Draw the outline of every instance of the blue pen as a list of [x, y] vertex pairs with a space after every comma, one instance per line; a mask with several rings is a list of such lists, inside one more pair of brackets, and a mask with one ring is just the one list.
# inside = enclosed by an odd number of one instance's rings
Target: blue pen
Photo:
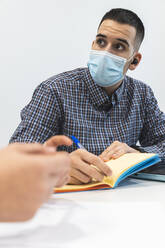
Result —
[[71, 138], [78, 148], [83, 149], [87, 150], [85, 148], [80, 142], [77, 138], [72, 135]]

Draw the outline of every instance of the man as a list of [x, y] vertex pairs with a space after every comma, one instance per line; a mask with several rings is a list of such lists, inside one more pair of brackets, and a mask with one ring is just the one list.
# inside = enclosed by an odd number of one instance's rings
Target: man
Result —
[[[123, 9], [112, 9], [104, 15], [99, 25], [96, 38], [93, 42], [88, 63], [88, 68], [81, 68], [54, 76], [38, 86], [34, 93], [31, 101], [22, 111], [21, 116], [22, 120], [9, 142], [33, 142], [35, 141], [43, 143], [50, 138], [49, 142], [53, 141], [53, 135], [62, 134], [69, 136], [73, 135], [78, 138], [86, 150], [76, 148], [75, 144], [70, 147], [63, 147], [62, 149], [70, 152], [71, 164], [70, 182], [72, 184], [89, 182], [93, 177], [100, 182], [104, 175], [110, 175], [110, 172], [104, 162], [112, 158], [117, 158], [125, 153], [132, 152], [155, 152], [162, 156], [165, 155], [165, 116], [159, 109], [157, 102], [150, 87], [142, 82], [126, 76], [128, 70], [135, 70], [141, 60], [142, 55], [138, 52], [144, 37], [144, 27], [142, 22], [136, 14], [131, 11]], [[90, 166], [92, 162], [99, 170]], [[138, 140], [140, 143], [140, 147], [136, 146]]]
[[[60, 187], [67, 183], [69, 179], [70, 165], [70, 159], [68, 153], [62, 152], [55, 152], [55, 149], [52, 147], [46, 147], [40, 144], [22, 144], [16, 143], [12, 144], [5, 148], [0, 150], [0, 221], [6, 222], [9, 221], [24, 221], [29, 219], [35, 214], [36, 210], [40, 207], [42, 203], [46, 201], [52, 192], [54, 187]], [[54, 139], [54, 146], [56, 147], [59, 145], [71, 145], [72, 141], [68, 138], [64, 136], [56, 136]]]

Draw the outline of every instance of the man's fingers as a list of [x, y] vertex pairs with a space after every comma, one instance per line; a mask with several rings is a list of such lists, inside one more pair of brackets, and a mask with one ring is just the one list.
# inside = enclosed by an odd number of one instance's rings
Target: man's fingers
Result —
[[[64, 177], [65, 173], [69, 173], [70, 171], [70, 163], [71, 161], [68, 153], [64, 152], [57, 152], [57, 153], [53, 155], [46, 155], [48, 156], [43, 158], [45, 158], [45, 164], [49, 170], [52, 175], [59, 175], [59, 174]], [[49, 158], [47, 157], [49, 156]]]
[[126, 153], [133, 152], [137, 152], [137, 151], [128, 146], [126, 143], [123, 143], [118, 141], [114, 141], [99, 157], [104, 161], [107, 161], [111, 159], [115, 159]]
[[[76, 170], [77, 169], [79, 170], [92, 179], [93, 178], [98, 181], [102, 181], [104, 177], [104, 174], [100, 171], [96, 169], [98, 168], [94, 168], [92, 165], [85, 162], [81, 160], [77, 166]], [[78, 180], [80, 180], [81, 181], [79, 177]]]
[[117, 141], [113, 142], [109, 147], [106, 147], [108, 148], [104, 150], [100, 156], [102, 158], [106, 157], [106, 155], [114, 149], [118, 144], [118, 142]]
[[39, 161], [42, 161], [42, 168], [43, 168], [41, 172], [42, 172], [41, 176], [44, 178], [47, 178], [47, 182], [49, 182], [49, 185], [53, 187], [61, 186], [67, 182], [65, 181], [68, 176], [69, 178], [70, 170], [70, 163], [71, 161], [68, 153], [64, 152], [57, 152], [56, 154], [52, 155], [39, 155], [36, 161], [36, 164], [38, 161], [38, 170], [40, 173], [40, 166], [41, 162]]
[[102, 173], [107, 176], [111, 176], [112, 173], [110, 168], [103, 162], [101, 158], [91, 153], [88, 153], [88, 156], [83, 156], [82, 159], [89, 164], [96, 166], [100, 171]]
[[44, 174], [46, 175], [47, 173], [47, 179], [52, 188], [57, 187], [61, 187], [66, 184], [68, 183], [70, 176], [69, 177], [70, 171], [70, 159], [69, 154], [68, 154], [65, 152], [58, 152], [54, 155], [47, 155], [46, 157], [42, 157], [44, 158], [44, 164], [45, 170]]
[[104, 152], [104, 155], [100, 155], [100, 158], [105, 162], [109, 161], [112, 157], [113, 153], [114, 155], [114, 150], [107, 150], [105, 154]]
[[87, 183], [84, 180], [84, 176], [82, 179], [82, 174], [78, 173], [80, 172], [84, 174], [89, 178], [92, 179], [92, 178], [96, 180], [97, 181], [102, 181], [105, 175], [106, 176], [111, 176], [112, 173], [110, 168], [97, 156], [87, 151], [82, 149], [79, 149], [70, 154], [71, 160], [71, 167], [77, 170], [73, 170], [74, 176], [71, 173], [71, 177], [73, 177], [77, 179], [82, 182], [83, 182]]
[[113, 159], [117, 159], [118, 158], [124, 154], [125, 154], [125, 151], [123, 149], [119, 149], [113, 153], [112, 157]]
[[47, 140], [44, 144], [46, 146], [57, 147], [61, 145], [65, 145], [68, 146], [72, 145], [72, 140], [69, 138], [63, 135], [56, 135], [58, 136], [54, 136]]
[[70, 178], [70, 176], [68, 175], [65, 177], [57, 183], [55, 187], [57, 187], [55, 188], [61, 187], [65, 185], [69, 182]]
[[70, 177], [69, 183], [67, 184], [76, 185], [81, 185], [83, 183], [77, 179], [73, 177]]
[[50, 152], [52, 152], [52, 148], [50, 147], [45, 147], [41, 144], [37, 143], [30, 143], [26, 144], [22, 143], [13, 143], [15, 144], [10, 144], [9, 147], [17, 149], [18, 152], [20, 152], [34, 154], [44, 154]]
[[123, 147], [124, 144], [120, 142], [116, 141], [110, 145], [100, 156], [101, 159], [106, 162], [107, 161], [113, 158], [114, 159], [118, 158], [119, 157], [123, 154], [125, 153], [125, 151]]
[[90, 177], [86, 175], [82, 172], [74, 168], [72, 168], [70, 174], [70, 176], [75, 178], [79, 180], [79, 181], [83, 183], [87, 183], [92, 179]]

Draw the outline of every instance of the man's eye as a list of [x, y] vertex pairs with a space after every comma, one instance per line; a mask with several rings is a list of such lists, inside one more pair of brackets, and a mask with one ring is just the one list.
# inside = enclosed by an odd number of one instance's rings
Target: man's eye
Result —
[[106, 44], [105, 40], [101, 39], [97, 39], [96, 42], [100, 47], [104, 47]]
[[118, 43], [114, 45], [114, 48], [117, 50], [121, 51], [125, 49], [125, 46], [123, 45], [124, 44]]

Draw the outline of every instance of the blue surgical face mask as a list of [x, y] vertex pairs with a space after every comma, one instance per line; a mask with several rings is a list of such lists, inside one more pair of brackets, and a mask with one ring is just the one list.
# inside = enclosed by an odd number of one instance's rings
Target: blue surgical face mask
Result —
[[124, 72], [123, 74], [124, 67], [127, 61], [125, 58], [117, 56], [106, 51], [103, 51], [91, 50], [90, 53], [88, 64], [87, 64], [91, 75], [95, 83], [102, 87], [106, 87], [113, 86], [124, 78]]

